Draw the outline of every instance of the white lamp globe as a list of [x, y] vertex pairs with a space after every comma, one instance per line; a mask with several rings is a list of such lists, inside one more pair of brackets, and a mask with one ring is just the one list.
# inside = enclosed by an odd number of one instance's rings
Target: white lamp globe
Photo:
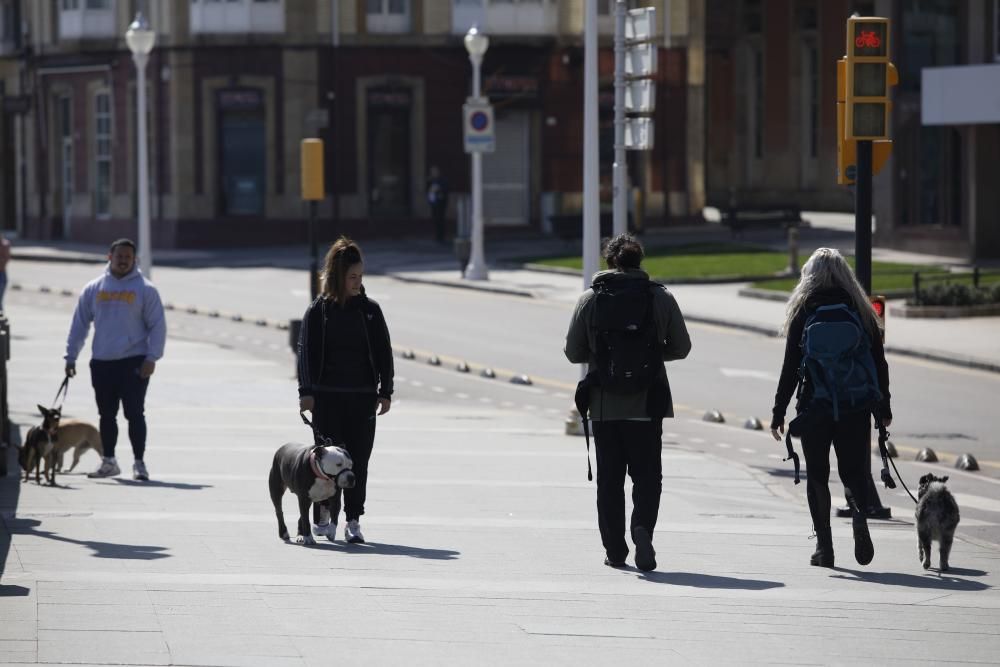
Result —
[[154, 31], [150, 29], [148, 22], [141, 12], [138, 12], [135, 18], [126, 31], [125, 37], [128, 47], [133, 54], [148, 55], [151, 51], [155, 43], [156, 35]]
[[489, 38], [478, 30], [478, 26], [472, 26], [464, 37], [464, 44], [466, 49], [470, 56], [475, 57], [482, 57], [487, 50], [489, 45]]

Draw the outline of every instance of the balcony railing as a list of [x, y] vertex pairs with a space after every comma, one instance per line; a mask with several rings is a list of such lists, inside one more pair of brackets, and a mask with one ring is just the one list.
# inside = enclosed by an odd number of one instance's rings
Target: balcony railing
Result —
[[285, 8], [283, 0], [191, 0], [191, 33], [196, 34], [272, 33], [283, 33], [285, 29]]
[[59, 8], [58, 27], [60, 39], [71, 40], [117, 38], [124, 29], [116, 24], [115, 15], [113, 3], [107, 3], [108, 7], [96, 8], [88, 8], [85, 2], [80, 2], [76, 8], [67, 9]]
[[452, 34], [464, 34], [472, 25], [477, 25], [481, 32], [491, 35], [554, 35], [558, 29], [558, 6], [554, 0], [477, 0], [454, 0], [452, 16]]

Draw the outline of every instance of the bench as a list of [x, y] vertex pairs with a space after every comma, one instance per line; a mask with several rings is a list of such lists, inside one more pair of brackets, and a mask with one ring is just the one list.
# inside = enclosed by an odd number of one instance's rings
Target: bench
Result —
[[721, 223], [730, 228], [734, 236], [738, 236], [747, 230], [781, 227], [785, 228], [801, 226], [802, 221], [800, 208], [796, 205], [771, 205], [769, 206], [742, 206], [725, 208], [721, 212]]

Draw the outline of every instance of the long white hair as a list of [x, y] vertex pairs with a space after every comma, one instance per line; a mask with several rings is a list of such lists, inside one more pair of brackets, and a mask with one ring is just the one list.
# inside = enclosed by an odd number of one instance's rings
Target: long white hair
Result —
[[803, 309], [808, 299], [818, 291], [825, 289], [839, 287], [846, 291], [863, 324], [870, 334], [877, 334], [881, 331], [882, 325], [873, 308], [869, 299], [850, 266], [838, 250], [829, 248], [819, 248], [811, 256], [802, 269], [800, 280], [789, 297], [786, 308], [786, 317], [781, 330], [782, 335], [787, 334], [791, 324]]

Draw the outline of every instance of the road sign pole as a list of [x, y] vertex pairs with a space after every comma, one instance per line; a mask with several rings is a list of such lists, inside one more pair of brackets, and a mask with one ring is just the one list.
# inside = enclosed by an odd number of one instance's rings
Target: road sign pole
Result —
[[872, 142], [867, 140], [857, 141], [857, 168], [855, 190], [855, 222], [856, 244], [855, 248], [856, 272], [859, 281], [867, 294], [872, 294], [872, 270], [871, 266], [872, 240]]
[[627, 232], [627, 189], [626, 176], [627, 169], [625, 141], [625, 39], [626, 5], [624, 0], [616, 0], [615, 11], [614, 53], [615, 59], [614, 90], [614, 152], [613, 175], [613, 233], [615, 236]]

